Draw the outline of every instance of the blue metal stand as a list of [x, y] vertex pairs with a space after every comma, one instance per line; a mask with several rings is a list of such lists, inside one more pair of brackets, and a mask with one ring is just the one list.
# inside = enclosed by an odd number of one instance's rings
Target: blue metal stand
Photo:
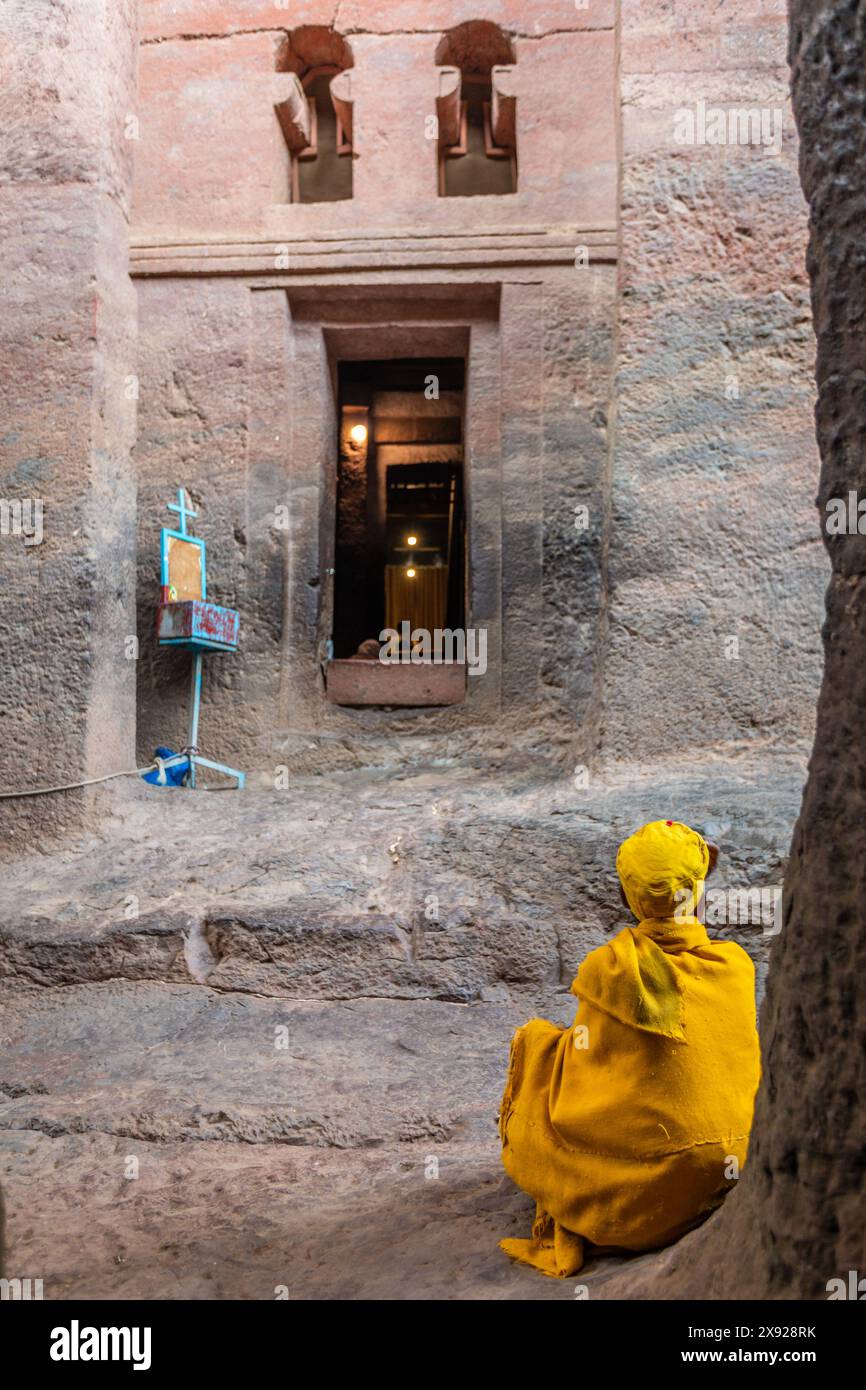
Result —
[[[163, 529], [161, 539], [161, 574], [164, 600], [160, 608], [158, 628], [160, 645], [185, 647], [193, 652], [189, 743], [184, 755], [190, 761], [186, 785], [194, 789], [196, 785], [196, 769], [200, 767], [211, 769], [234, 779], [238, 790], [245, 786], [245, 773], [203, 757], [197, 752], [201, 702], [204, 651], [236, 651], [238, 641], [239, 619], [237, 612], [206, 602], [205, 548], [203, 540], [192, 536], [187, 530], [187, 517], [197, 513], [188, 505], [184, 489], [178, 491], [178, 503], [167, 506], [179, 515], [179, 530]], [[201, 585], [188, 586], [188, 596], [178, 597], [171, 586], [169, 570], [169, 542], [172, 537], [198, 545], [201, 550]]]
[[203, 651], [196, 649], [193, 658], [191, 692], [191, 711], [188, 756], [190, 769], [187, 784], [193, 790], [196, 785], [196, 766], [205, 767], [222, 773], [236, 780], [237, 789], [243, 789], [245, 785], [245, 773], [200, 756], [196, 751], [197, 745], [203, 670]]
[[196, 650], [193, 657], [191, 697], [191, 710], [189, 743], [190, 769], [188, 783], [191, 788], [195, 787], [195, 750], [198, 745], [198, 730], [200, 710], [203, 667], [203, 659], [201, 651]]

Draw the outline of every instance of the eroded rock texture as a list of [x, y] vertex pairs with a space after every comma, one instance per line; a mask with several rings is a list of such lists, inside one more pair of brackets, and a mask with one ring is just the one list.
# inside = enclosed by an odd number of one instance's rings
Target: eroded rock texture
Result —
[[[42, 519], [29, 537], [7, 526], [5, 509], [1, 536], [2, 578], [0, 788], [62, 784], [134, 765], [135, 664], [126, 643], [134, 636], [135, 493], [130, 456], [135, 427], [135, 295], [128, 273], [128, 218], [131, 187], [137, 38], [134, 0], [11, 0], [0, 12], [0, 180], [3, 186], [0, 228], [4, 249], [4, 309], [0, 323], [0, 498]], [[80, 800], [56, 797], [3, 803], [4, 824], [22, 835], [79, 818]]]
[[[625, 923], [613, 862], [619, 841], [636, 825], [672, 807], [721, 843], [718, 885], [777, 883], [802, 774], [799, 763], [778, 761], [771, 775], [745, 767], [680, 769], [673, 783], [652, 775], [592, 791], [448, 768], [398, 778], [372, 771], [296, 780], [281, 794], [252, 787], [244, 796], [138, 789], [102, 829], [49, 856], [33, 852], [0, 869], [0, 1174], [8, 1198], [8, 1274], [39, 1270], [47, 1297], [267, 1298], [283, 1283], [294, 1298], [574, 1299], [574, 1281], [549, 1280], [504, 1258], [496, 1241], [529, 1230], [533, 1203], [502, 1172], [496, 1115], [512, 1031], [533, 1014], [566, 1024], [576, 1008], [569, 986], [581, 958]], [[713, 929], [747, 948], [763, 982], [771, 934], [754, 922]], [[594, 1257], [581, 1276], [595, 1299], [624, 1268], [621, 1257]], [[657, 1257], [628, 1261], [632, 1279]]]
[[[747, 744], [757, 749], [776, 739], [809, 747], [819, 673], [816, 622], [827, 571], [810, 505], [817, 461], [810, 419], [813, 386], [808, 287], [803, 255], [807, 217], [796, 174], [797, 140], [789, 105], [782, 6], [749, 1], [712, 7], [625, 0], [621, 8], [622, 172], [620, 293], [609, 531], [608, 629], [604, 653], [604, 746], [609, 756], [630, 760], [682, 758], [684, 750]], [[724, 140], [700, 138], [697, 111], [725, 113]], [[731, 112], [765, 112], [761, 136], [730, 127]], [[691, 142], [682, 112], [695, 117]]]

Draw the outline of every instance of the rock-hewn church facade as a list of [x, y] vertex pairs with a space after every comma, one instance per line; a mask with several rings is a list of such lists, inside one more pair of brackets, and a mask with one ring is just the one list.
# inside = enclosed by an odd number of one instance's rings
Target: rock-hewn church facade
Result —
[[[515, 1276], [492, 1274], [501, 1203], [492, 1117], [510, 1034], [529, 1012], [561, 1009], [576, 963], [620, 922], [613, 859], [624, 832], [671, 810], [720, 840], [728, 887], [778, 886], [813, 726], [827, 557], [813, 506], [856, 495], [862, 464], [860, 224], [864, 7], [791, 0], [790, 74], [783, 0], [618, 0], [298, 0], [7, 0], [0, 8], [0, 219], [5, 261], [0, 387], [0, 790], [76, 789], [4, 801], [3, 924], [4, 1174], [13, 1257], [52, 1276], [51, 1294], [271, 1298], [290, 1273], [305, 1297], [523, 1297]], [[721, 1214], [671, 1250], [592, 1286], [595, 1296], [823, 1298], [834, 1279], [858, 1292], [864, 1050], [856, 1045], [862, 960], [862, 538], [854, 529], [830, 540], [825, 685], [779, 923], [724, 924], [770, 978], [761, 1023], [764, 1071], [747, 1169]], [[208, 597], [241, 613], [241, 649], [207, 659], [202, 744], [253, 775], [254, 796], [175, 794], [127, 778], [102, 798], [86, 786], [186, 739], [189, 656], [158, 649], [159, 532], [181, 487], [208, 552]], [[409, 615], [412, 627], [472, 633], [476, 669], [370, 660], [382, 632]], [[788, 89], [791, 74], [813, 221], [810, 258], [818, 342], [819, 483], [805, 215]], [[132, 1143], [150, 1179], [122, 1198]], [[423, 1171], [431, 1143], [450, 1159], [440, 1188]], [[302, 792], [275, 798], [276, 777], [295, 774]], [[289, 1018], [298, 1054], [271, 1046]], [[399, 1252], [382, 1211], [401, 1210]]]
[[[717, 28], [699, 6], [492, 0], [485, 11], [455, 0], [427, 4], [182, 0], [81, 4], [6, 8], [5, 58], [34, 114], [26, 143], [11, 128], [7, 255], [30, 267], [3, 330], [11, 366], [5, 389], [4, 497], [46, 497], [42, 545], [4, 545], [13, 612], [39, 607], [41, 618], [9, 642], [10, 696], [21, 716], [16, 744], [2, 752], [7, 785], [26, 762], [42, 782], [98, 775], [184, 739], [188, 660], [155, 645], [159, 532], [178, 486], [186, 488], [207, 544], [209, 594], [241, 612], [241, 653], [207, 665], [204, 735], [237, 765], [265, 774], [455, 757], [485, 761], [522, 756], [551, 769], [591, 763], [596, 756], [654, 758], [717, 747], [808, 736], [818, 663], [810, 617], [824, 571], [811, 528], [810, 325], [801, 250], [805, 224], [784, 69], [784, 15], [769, 7]], [[387, 627], [416, 515], [427, 522], [416, 559], [432, 623], [484, 634], [485, 672], [418, 693], [404, 667], [375, 673], [351, 663], [358, 646]], [[727, 113], [714, 137], [706, 112]]]

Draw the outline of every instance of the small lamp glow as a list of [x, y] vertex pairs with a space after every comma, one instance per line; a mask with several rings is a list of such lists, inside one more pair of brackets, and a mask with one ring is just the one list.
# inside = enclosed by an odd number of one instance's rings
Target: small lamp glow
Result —
[[363, 444], [367, 439], [367, 427], [362, 424], [355, 424], [350, 431], [350, 437], [353, 442], [359, 445]]
[[407, 546], [415, 546], [417, 543], [417, 536], [413, 534], [408, 536], [407, 537]]
[[410, 566], [406, 571], [407, 578], [411, 579], [416, 576], [416, 570]]

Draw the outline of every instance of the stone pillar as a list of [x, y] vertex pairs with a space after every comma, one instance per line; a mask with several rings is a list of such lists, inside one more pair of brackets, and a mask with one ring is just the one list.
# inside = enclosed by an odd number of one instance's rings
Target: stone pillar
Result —
[[[7, 0], [0, 11], [0, 77], [6, 114], [0, 133], [0, 175], [5, 183], [0, 208], [0, 234], [4, 247], [4, 311], [0, 319], [0, 497], [4, 505], [0, 538], [3, 614], [0, 630], [0, 788], [21, 788], [79, 780], [134, 765], [135, 674], [134, 557], [135, 488], [130, 459], [135, 429], [135, 296], [128, 274], [128, 209], [135, 137], [136, 0]], [[12, 835], [52, 828], [81, 818], [82, 792], [2, 803]]]

